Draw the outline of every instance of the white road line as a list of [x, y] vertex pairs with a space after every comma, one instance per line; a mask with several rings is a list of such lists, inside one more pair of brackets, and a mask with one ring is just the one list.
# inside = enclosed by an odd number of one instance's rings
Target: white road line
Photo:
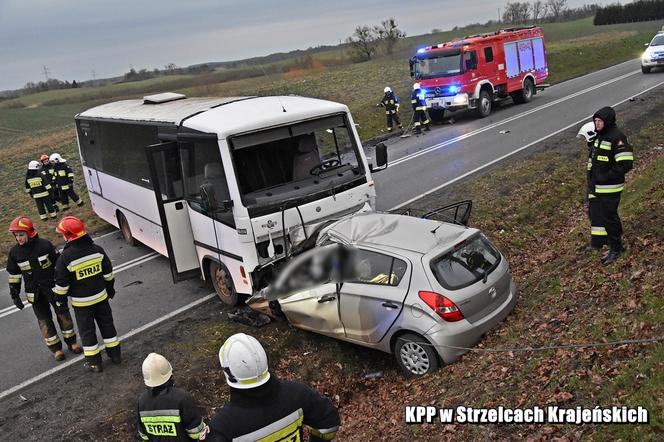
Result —
[[[464, 178], [507, 158], [519, 152], [545, 140], [587, 120], [593, 116], [589, 115], [556, 131], [542, 137], [530, 143], [474, 169], [440, 185], [430, 190], [420, 194], [408, 200], [387, 210], [391, 211], [399, 209], [415, 201], [454, 183]], [[611, 107], [616, 107], [628, 101], [633, 97], [641, 95], [660, 86], [664, 85], [664, 81], [663, 81], [651, 87], [639, 92], [631, 97], [620, 101]]]
[[[119, 337], [120, 340], [124, 340], [144, 331], [190, 309], [199, 305], [217, 296], [216, 293], [211, 293], [178, 309], [152, 321]], [[0, 393], [0, 399], [12, 394], [36, 382], [62, 370], [74, 364], [83, 360], [85, 356], [79, 355], [70, 360], [40, 374]]]
[[[122, 264], [114, 269], [115, 274], [122, 272], [136, 266], [143, 264], [160, 256], [157, 252], [152, 252]], [[14, 306], [10, 306], [0, 310], [0, 318], [1, 318], [20, 311]], [[24, 306], [29, 307], [33, 307], [30, 303], [24, 301]]]
[[639, 69], [615, 78], [593, 86], [584, 90], [576, 92], [548, 103], [518, 114], [467, 133], [405, 156], [399, 158], [389, 163], [388, 168], [396, 166], [410, 160], [426, 154], [430, 152], [463, 140], [505, 124], [524, 117], [533, 113], [543, 110], [599, 88], [621, 80], [641, 72]]

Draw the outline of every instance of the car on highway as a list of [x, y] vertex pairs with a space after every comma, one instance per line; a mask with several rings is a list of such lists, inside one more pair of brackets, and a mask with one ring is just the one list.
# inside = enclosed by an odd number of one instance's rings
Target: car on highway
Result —
[[641, 67], [643, 73], [650, 73], [653, 68], [664, 67], [664, 32], [658, 32], [649, 43], [645, 43], [645, 50], [642, 56]]
[[[453, 205], [424, 217], [370, 212], [353, 215], [326, 223], [307, 239], [313, 246], [286, 264], [275, 281], [248, 301], [249, 305], [276, 301], [289, 322], [296, 327], [393, 354], [398, 365], [408, 376], [421, 376], [437, 370], [441, 365], [451, 363], [479, 341], [485, 333], [497, 326], [513, 309], [517, 301], [517, 291], [507, 260], [481, 231], [465, 226], [471, 205], [461, 209]], [[439, 215], [454, 222], [433, 220], [432, 214]], [[447, 217], [452, 209], [458, 216]]]

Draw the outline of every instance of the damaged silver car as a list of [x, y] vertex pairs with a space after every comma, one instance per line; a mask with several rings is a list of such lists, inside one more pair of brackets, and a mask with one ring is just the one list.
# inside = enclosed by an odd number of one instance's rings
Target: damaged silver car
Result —
[[[479, 230], [465, 226], [471, 205], [465, 208], [460, 204], [450, 206], [454, 211], [449, 222], [434, 220], [431, 214], [423, 218], [400, 214], [365, 213], [326, 223], [308, 238], [309, 248], [284, 266], [275, 282], [247, 302], [251, 305], [257, 301], [276, 301], [289, 322], [299, 328], [394, 354], [398, 364], [407, 375], [418, 376], [433, 372], [442, 364], [451, 363], [479, 341], [485, 333], [500, 323], [513, 309], [517, 300], [517, 292], [507, 260]], [[447, 217], [446, 208], [432, 214]]]

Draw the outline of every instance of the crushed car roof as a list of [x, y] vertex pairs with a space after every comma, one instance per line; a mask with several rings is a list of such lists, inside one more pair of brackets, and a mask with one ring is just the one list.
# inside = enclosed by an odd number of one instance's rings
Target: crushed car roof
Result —
[[[456, 240], [467, 231], [466, 227], [448, 223], [402, 215], [381, 213], [359, 214], [343, 219], [329, 227], [327, 234], [336, 237], [349, 244], [364, 244], [398, 248], [424, 254], [428, 252], [438, 244], [452, 242]], [[437, 228], [436, 233], [431, 232]]]

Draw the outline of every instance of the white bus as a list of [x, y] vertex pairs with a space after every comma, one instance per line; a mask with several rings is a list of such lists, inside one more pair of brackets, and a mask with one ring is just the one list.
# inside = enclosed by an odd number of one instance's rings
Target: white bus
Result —
[[[323, 222], [375, 206], [375, 190], [368, 163], [347, 106], [329, 101], [294, 96], [272, 97], [190, 98], [180, 94], [164, 93], [138, 99], [113, 102], [84, 111], [75, 117], [80, 155], [90, 199], [95, 213], [121, 230], [127, 242], [139, 241], [169, 258], [174, 281], [200, 274], [212, 284], [224, 303], [235, 304], [239, 294], [249, 295], [267, 285], [276, 263], [288, 256], [295, 230], [310, 232]], [[386, 167], [387, 157], [383, 146], [376, 153], [378, 166]]]

